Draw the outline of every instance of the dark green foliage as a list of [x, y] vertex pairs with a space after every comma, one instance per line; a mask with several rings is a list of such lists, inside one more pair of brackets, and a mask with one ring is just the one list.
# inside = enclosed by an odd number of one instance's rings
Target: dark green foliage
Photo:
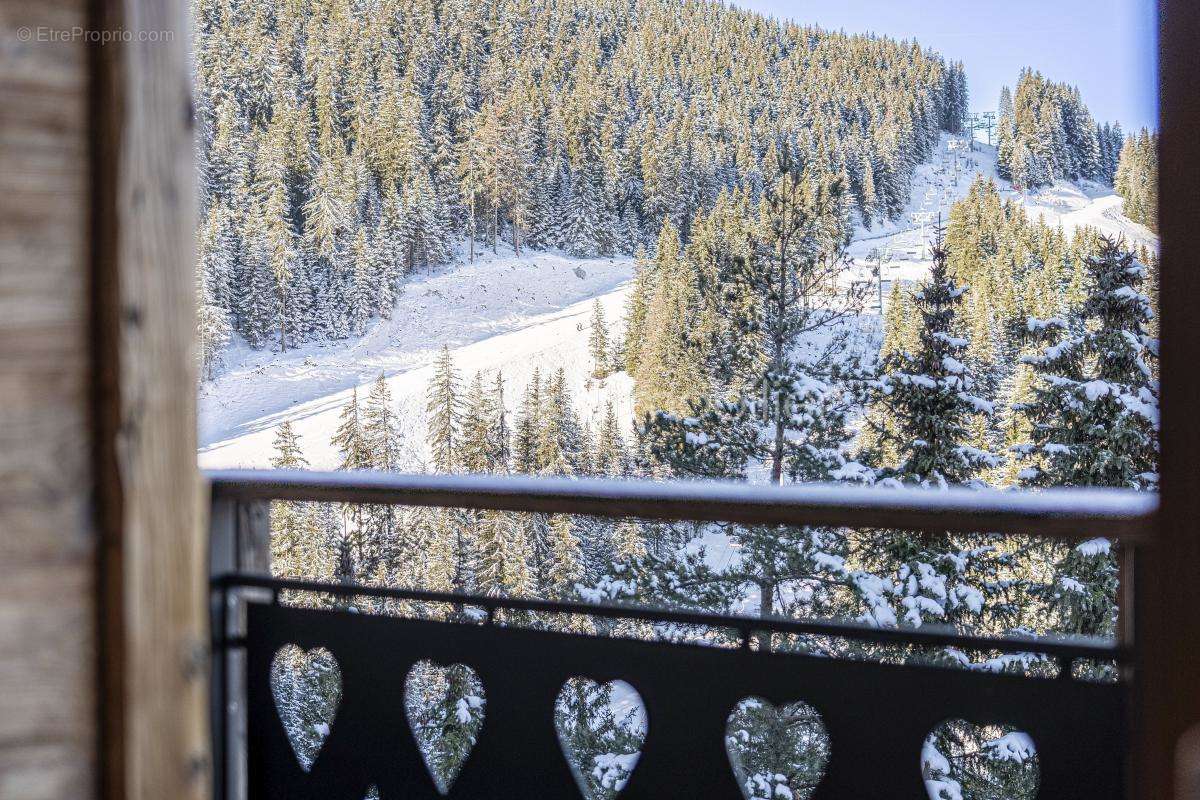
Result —
[[[1157, 356], [1157, 340], [1150, 335], [1151, 302], [1141, 291], [1147, 268], [1115, 241], [1103, 238], [1099, 254], [1086, 260], [1090, 282], [1085, 302], [1069, 314], [1045, 320], [1028, 319], [1027, 334], [1045, 349], [1024, 358], [1038, 377], [1031, 399], [1016, 408], [1030, 421], [1029, 440], [1015, 448], [1027, 465], [1019, 477], [1030, 486], [1101, 486], [1151, 490], [1157, 486], [1158, 426], [1158, 387], [1152, 365]], [[1117, 572], [1115, 557], [1107, 540], [1094, 540], [1080, 544], [1055, 547], [1056, 568], [1053, 581], [1044, 591], [1057, 616], [1055, 629], [1094, 635], [1111, 635], [1115, 629]]]
[[407, 275], [453, 258], [460, 243], [473, 259], [480, 239], [494, 251], [506, 240], [518, 255], [524, 246], [557, 247], [577, 255], [630, 253], [670, 221], [686, 240], [694, 215], [710, 209], [722, 192], [760, 192], [775, 139], [802, 142], [804, 158], [825, 176], [847, 175], [852, 202], [863, 221], [897, 216], [904, 208], [914, 167], [929, 156], [942, 126], [959, 131], [967, 100], [964, 70], [909, 42], [834, 33], [778, 21], [714, 2], [571, 0], [540, 2], [289, 0], [194, 0], [202, 210], [200, 268], [207, 291], [206, 350], [222, 347], [224, 320], [252, 346], [288, 348], [314, 338], [358, 335], [372, 316], [387, 316]]
[[1106, 175], [1096, 123], [1084, 103], [1077, 88], [1049, 81], [1036, 71], [1026, 68], [1022, 73], [1014, 96], [1006, 87], [1001, 98], [998, 123], [998, 171], [1001, 177], [1010, 180], [1018, 190], [1030, 191], [1062, 179], [1075, 180], [1084, 179], [1103, 180]]
[[1148, 227], [1153, 231], [1158, 231], [1158, 135], [1143, 129], [1138, 135], [1129, 137], [1120, 151], [1120, 160], [1115, 175], [1115, 185], [1118, 193], [1125, 199], [1124, 212], [1127, 217]]

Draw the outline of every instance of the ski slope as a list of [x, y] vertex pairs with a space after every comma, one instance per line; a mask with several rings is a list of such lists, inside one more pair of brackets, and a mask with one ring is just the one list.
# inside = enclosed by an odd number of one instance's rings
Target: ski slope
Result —
[[[632, 420], [631, 380], [622, 372], [601, 382], [590, 380], [592, 365], [587, 343], [593, 302], [599, 299], [613, 335], [618, 334], [634, 269], [632, 259], [573, 259], [557, 253], [525, 252], [518, 258], [508, 249], [419, 276], [405, 285], [391, 319], [374, 321], [362, 337], [345, 342], [308, 345], [285, 353], [254, 351], [241, 344], [225, 354], [221, 374], [199, 387], [199, 463], [204, 468], [269, 466], [275, 427], [290, 419], [313, 469], [333, 469], [338, 457], [330, 442], [341, 410], [356, 387], [363, 397], [379, 374], [384, 375], [397, 405], [404, 435], [406, 468], [419, 470], [425, 462], [425, 392], [434, 360], [444, 345], [449, 348], [465, 382], [478, 370], [491, 380], [498, 369], [505, 376], [507, 409], [514, 412], [535, 368], [551, 373], [563, 368], [583, 421], [597, 428], [608, 402], [613, 402], [619, 419]], [[980, 143], [969, 150], [964, 141], [944, 136], [932, 161], [917, 168], [907, 209], [898, 221], [858, 229], [849, 250], [851, 279], [874, 282], [875, 263], [882, 258], [884, 303], [894, 281], [917, 282], [931, 266], [928, 243], [938, 218], [945, 222], [954, 203], [966, 196], [977, 173], [995, 178], [995, 150]], [[1135, 244], [1158, 245], [1153, 233], [1121, 215], [1122, 200], [1105, 186], [1060, 182], [1030, 195], [1017, 194], [1008, 183], [998, 180], [1003, 196], [1020, 202], [1032, 217], [1070, 233], [1085, 225]], [[879, 309], [874, 296], [859, 323], [865, 348], [878, 341]]]
[[[1124, 201], [1111, 188], [1087, 181], [1078, 184], [1062, 180], [1029, 194], [1017, 192], [1010, 183], [996, 176], [996, 149], [978, 141], [969, 149], [966, 140], [943, 135], [933, 159], [917, 168], [908, 206], [897, 221], [876, 225], [873, 230], [859, 228], [849, 249], [856, 280], [874, 280], [875, 264], [882, 262], [884, 302], [889, 295], [893, 281], [916, 282], [924, 278], [931, 264], [928, 245], [937, 222], [947, 223], [952, 206], [967, 196], [977, 175], [995, 180], [1003, 199], [1019, 202], [1033, 222], [1040, 219], [1048, 226], [1061, 228], [1069, 238], [1080, 227], [1092, 227], [1107, 235], [1124, 239], [1131, 246], [1144, 245], [1151, 249], [1157, 249], [1157, 238], [1149, 229], [1128, 219], [1121, 213]], [[878, 301], [873, 301], [873, 311], [878, 312]]]
[[199, 396], [199, 462], [202, 467], [269, 467], [275, 427], [289, 419], [301, 437], [305, 454], [314, 469], [334, 469], [338, 456], [329, 443], [341, 410], [356, 387], [363, 398], [382, 373], [398, 407], [409, 469], [420, 469], [425, 457], [425, 389], [441, 347], [448, 346], [465, 383], [479, 370], [490, 380], [499, 369], [506, 382], [506, 405], [513, 412], [535, 368], [551, 373], [562, 367], [576, 397], [582, 419], [596, 427], [611, 399], [621, 420], [632, 418], [630, 379], [620, 373], [601, 382], [590, 380], [592, 365], [587, 343], [594, 301], [598, 299], [614, 333], [621, 318], [634, 267], [631, 259], [573, 259], [549, 253], [523, 253], [521, 258], [505, 251], [419, 277], [405, 286], [391, 319], [372, 322], [364, 337], [346, 342], [313, 344], [283, 353], [237, 348], [226, 355], [226, 368], [215, 380], [203, 383]]

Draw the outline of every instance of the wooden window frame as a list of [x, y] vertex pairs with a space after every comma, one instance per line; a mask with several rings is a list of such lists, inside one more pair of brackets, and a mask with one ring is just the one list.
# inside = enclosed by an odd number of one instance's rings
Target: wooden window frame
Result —
[[95, 509], [99, 540], [98, 645], [99, 667], [99, 796], [113, 800], [202, 800], [211, 796], [207, 714], [208, 654], [205, 506], [196, 460], [195, 288], [196, 170], [189, 41], [192, 33], [189, 0], [90, 0], [92, 31], [122, 32], [123, 41], [90, 45], [91, 71], [93, 368]]

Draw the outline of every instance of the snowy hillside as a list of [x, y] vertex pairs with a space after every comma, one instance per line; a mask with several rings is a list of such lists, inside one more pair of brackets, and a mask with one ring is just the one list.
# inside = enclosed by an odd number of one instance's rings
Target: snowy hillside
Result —
[[383, 373], [398, 403], [411, 467], [419, 467], [423, 458], [425, 390], [432, 362], [444, 344], [449, 347], [462, 374], [504, 372], [510, 409], [514, 408], [535, 366], [552, 372], [562, 367], [581, 401], [584, 420], [596, 421], [610, 399], [623, 419], [630, 418], [630, 388], [623, 374], [587, 386], [592, 365], [586, 347], [593, 301], [599, 299], [609, 320], [620, 320], [633, 264], [629, 259], [572, 259], [544, 253], [524, 254], [520, 259], [502, 251], [500, 255], [485, 254], [473, 264], [458, 264], [407, 283], [391, 319], [374, 322], [365, 336], [351, 342], [309, 346], [283, 353], [237, 348], [226, 355], [224, 372], [200, 388], [200, 463], [202, 467], [268, 467], [274, 427], [290, 419], [303, 440], [305, 453], [315, 469], [335, 467], [335, 453], [328, 444], [339, 413], [354, 388], [367, 386]]
[[[204, 467], [268, 467], [275, 425], [291, 419], [314, 469], [334, 468], [337, 456], [329, 443], [341, 408], [356, 386], [363, 392], [382, 372], [398, 404], [410, 468], [420, 468], [425, 458], [425, 390], [434, 356], [446, 344], [463, 376], [500, 370], [505, 377], [509, 411], [513, 411], [535, 367], [547, 373], [563, 368], [583, 420], [596, 427], [608, 401], [614, 402], [619, 419], [631, 420], [631, 380], [621, 372], [602, 382], [592, 381], [587, 339], [593, 301], [599, 299], [609, 322], [619, 324], [633, 272], [631, 259], [572, 259], [558, 254], [525, 252], [519, 259], [503, 249], [499, 255], [486, 254], [473, 263], [461, 263], [421, 276], [406, 285], [390, 320], [375, 321], [364, 337], [348, 342], [308, 346], [283, 353], [238, 347], [225, 354], [222, 372], [200, 388], [200, 465]], [[945, 135], [932, 162], [917, 168], [909, 205], [901, 221], [858, 231], [850, 250], [856, 280], [872, 279], [876, 259], [882, 258], [885, 303], [893, 281], [920, 281], [929, 267], [928, 240], [939, 217], [947, 219], [952, 204], [965, 197], [976, 174], [995, 177], [995, 150], [979, 143], [970, 152]], [[1068, 234], [1081, 226], [1091, 226], [1135, 244], [1156, 245], [1154, 234], [1121, 215], [1122, 200], [1105, 186], [1061, 182], [1025, 197], [1000, 181], [1003, 197], [1019, 199], [1033, 218], [1063, 227]], [[864, 343], [876, 341], [878, 307], [873, 299], [861, 323]]]
[[1049, 226], [1062, 228], [1068, 237], [1079, 227], [1091, 227], [1113, 237], [1123, 237], [1131, 246], [1144, 244], [1152, 249], [1157, 248], [1157, 237], [1144, 226], [1133, 222], [1120, 213], [1124, 201], [1111, 188], [1090, 182], [1076, 183], [1060, 181], [1029, 194], [1019, 193], [996, 175], [996, 149], [977, 141], [971, 151], [961, 148], [954, 138], [943, 135], [939, 150], [932, 162], [917, 167], [910, 203], [902, 220], [877, 227], [871, 231], [859, 229], [849, 252], [856, 264], [859, 278], [872, 277], [876, 259], [882, 257], [885, 301], [893, 280], [917, 281], [923, 278], [930, 264], [927, 244], [939, 219], [946, 221], [952, 206], [967, 195], [977, 174], [995, 180], [1004, 199], [1014, 199], [1025, 208], [1031, 220], [1041, 219]]

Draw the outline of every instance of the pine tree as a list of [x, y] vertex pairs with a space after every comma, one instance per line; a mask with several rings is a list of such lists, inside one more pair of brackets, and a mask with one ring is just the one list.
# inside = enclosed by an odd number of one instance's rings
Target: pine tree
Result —
[[604, 418], [598, 435], [593, 468], [597, 474], [612, 477], [619, 477], [627, 474], [628, 466], [626, 448], [612, 401], [606, 404]]
[[331, 441], [338, 450], [340, 458], [338, 468], [344, 470], [359, 470], [371, 468], [372, 463], [371, 452], [366, 438], [356, 388], [352, 389], [352, 397], [342, 410], [338, 427]]
[[401, 465], [401, 450], [402, 442], [398, 419], [393, 407], [392, 396], [384, 375], [380, 374], [370, 391], [362, 417], [362, 436], [370, 467], [376, 470], [391, 471], [398, 470]]
[[580, 474], [584, 449], [581, 427], [574, 408], [574, 401], [566, 385], [565, 372], [561, 367], [541, 390], [542, 406], [536, 446], [535, 458], [541, 474], [562, 476]]
[[495, 412], [491, 404], [491, 397], [486, 393], [482, 373], [476, 372], [471, 382], [464, 405], [461, 432], [460, 459], [464, 470], [469, 473], [481, 474], [495, 471], [498, 465], [493, 461], [493, 452], [490, 432]]
[[674, 226], [664, 223], [652, 272], [653, 280], [643, 328], [638, 335], [641, 340], [640, 351], [636, 359], [635, 383], [635, 411], [642, 415], [661, 411], [684, 411], [689, 401], [708, 394], [699, 353], [687, 336], [700, 310], [701, 302], [699, 280], [695, 264], [679, 250], [679, 242]]
[[[718, 294], [727, 304], [717, 314], [728, 321], [734, 335], [716, 343], [717, 352], [708, 359], [717, 365], [713, 382], [738, 399], [714, 403], [701, 396], [684, 418], [660, 413], [655, 423], [666, 439], [655, 447], [659, 457], [686, 471], [698, 471], [713, 477], [744, 477], [751, 463], [763, 464], [772, 483], [778, 484], [803, 474], [841, 468], [839, 443], [815, 445], [808, 437], [823, 438], [829, 414], [837, 417], [840, 400], [828, 382], [845, 350], [846, 336], [837, 332], [838, 324], [861, 306], [862, 290], [839, 290], [835, 278], [843, 268], [847, 236], [842, 216], [843, 188], [835, 181], [814, 187], [787, 153], [780, 157], [781, 175], [763, 200], [764, 237], [748, 246], [749, 258], [734, 252], [717, 255]], [[800, 356], [796, 354], [805, 337], [817, 331], [833, 330], [828, 345]], [[695, 427], [698, 437], [680, 436], [681, 430]], [[814, 456], [821, 466], [806, 463]], [[840, 428], [841, 422], [832, 422], [831, 430]]]
[[[623, 347], [623, 365], [626, 372], [633, 376], [637, 372], [644, 342], [646, 316], [651, 299], [652, 287], [652, 264], [647, 258], [644, 250], [639, 249], [635, 262], [635, 274], [633, 286], [627, 302], [625, 332]], [[659, 248], [670, 247], [671, 236], [667, 234], [665, 243], [663, 235], [659, 237]], [[676, 251], [679, 245], [675, 239]]]
[[197, 358], [201, 379], [212, 380], [220, 354], [231, 339], [232, 330], [227, 311], [215, 302], [204, 274], [199, 272], [197, 279]]
[[[963, 360], [969, 341], [961, 336], [957, 314], [966, 291], [948, 275], [948, 253], [940, 241], [935, 245], [930, 275], [912, 300], [923, 322], [915, 349], [892, 353], [884, 360], [882, 374], [873, 392], [872, 405], [877, 412], [867, 418], [891, 417], [896, 427], [879, 431], [883, 441], [890, 444], [895, 457], [885, 461], [873, 453], [881, 485], [912, 485], [932, 488], [972, 484], [982, 470], [999, 465], [997, 457], [969, 445], [972, 419], [993, 413], [992, 402], [974, 395], [974, 379]], [[870, 531], [857, 535], [862, 538], [860, 565], [866, 575], [877, 576], [881, 582], [860, 577], [855, 587], [864, 606], [864, 618], [884, 626], [901, 620], [916, 627], [927, 622], [975, 625], [990, 608], [988, 593], [996, 590], [995, 573], [1000, 566], [991, 549], [973, 539], [944, 535], [917, 535], [904, 531]]]
[[1157, 159], [1158, 137], [1144, 128], [1139, 134], [1126, 140], [1120, 153], [1118, 166], [1115, 176], [1115, 190], [1125, 199], [1124, 212], [1129, 219], [1145, 225], [1153, 231], [1157, 231], [1158, 189], [1158, 166]]
[[584, 678], [571, 678], [561, 690], [554, 706], [555, 725], [570, 766], [588, 800], [615, 800], [633, 772], [646, 732], [645, 722], [636, 707], [622, 713], [617, 712], [612, 684], [599, 684]]
[[[835, 333], [828, 347], [813, 353], [800, 345], [810, 333], [834, 326], [861, 303], [856, 292], [840, 290], [829, 278], [841, 271], [845, 236], [839, 185], [806, 180], [803, 170], [784, 151], [778, 159], [780, 174], [763, 200], [761, 233], [751, 236], [749, 243], [733, 241], [713, 252], [711, 266], [719, 281], [713, 295], [721, 300], [716, 316], [729, 320], [734, 334], [714, 339], [715, 384], [726, 388], [727, 396], [697, 399], [684, 414], [658, 413], [644, 434], [653, 456], [679, 476], [769, 481], [775, 483], [863, 478], [866, 471], [846, 458], [848, 398], [833, 381], [847, 341]], [[651, 549], [622, 571], [617, 590], [669, 604], [727, 613], [744, 607], [747, 596], [756, 596], [760, 615], [830, 613], [836, 600], [827, 588], [846, 577], [844, 539], [833, 532], [808, 528], [726, 525], [719, 528], [739, 557], [719, 571], [707, 563], [703, 549]]]
[[[1031, 423], [1030, 440], [1017, 449], [1028, 465], [1019, 476], [1029, 486], [1103, 486], [1150, 490], [1156, 487], [1158, 394], [1151, 364], [1157, 354], [1157, 341], [1149, 335], [1150, 301], [1140, 290], [1147, 269], [1117, 242], [1103, 238], [1099, 254], [1085, 260], [1091, 281], [1086, 301], [1074, 314], [1042, 320], [1029, 318], [1026, 330], [1033, 341], [1046, 345], [1044, 351], [1024, 358], [1039, 378], [1031, 400], [1017, 408]], [[1107, 540], [1093, 540], [1080, 545], [1057, 547], [1054, 580], [1044, 591], [1058, 618], [1055, 630], [1094, 635], [1112, 635], [1116, 622], [1116, 563]]]
[[434, 374], [428, 387], [426, 408], [429, 418], [429, 425], [427, 438], [432, 458], [432, 465], [436, 470], [446, 473], [453, 472], [461, 466], [461, 383], [448, 347], [444, 346], [434, 367]]
[[[397, 416], [393, 408], [392, 396], [382, 373], [373, 385], [362, 414], [362, 437], [370, 468], [383, 471], [394, 471], [400, 469], [402, 440]], [[363, 506], [356, 509], [362, 520], [363, 566], [373, 572], [376, 567], [386, 561], [390, 552], [395, 548], [398, 535], [397, 508], [391, 505]]]
[[598, 299], [593, 304], [592, 312], [591, 329], [589, 337], [589, 348], [593, 363], [592, 377], [602, 380], [611, 374], [611, 364], [612, 358], [609, 343], [609, 337], [602, 305]]
[[[277, 501], [271, 504], [270, 515], [271, 536], [270, 541], [272, 574], [281, 577], [327, 580], [333, 575], [333, 555], [326, 533], [321, 529], [319, 508], [312, 504]], [[289, 421], [284, 421], [277, 428], [273, 443], [274, 453], [269, 464], [275, 469], [294, 470], [308, 469], [309, 463], [303, 454], [300, 438]]]
[[287, 470], [298, 470], [308, 468], [309, 464], [302, 451], [299, 436], [294, 430], [290, 421], [284, 421], [277, 428], [273, 444], [275, 452], [270, 461], [272, 468]]
[[479, 585], [481, 590], [489, 595], [508, 596], [528, 596], [533, 588], [532, 576], [529, 565], [532, 557], [530, 547], [518, 518], [511, 514], [503, 512], [484, 512], [478, 523], [478, 544], [480, 555]]
[[538, 443], [540, 435], [543, 404], [542, 399], [542, 383], [540, 369], [535, 366], [523, 398], [516, 425], [513, 446], [513, 467], [516, 472], [530, 474], [540, 470]]

